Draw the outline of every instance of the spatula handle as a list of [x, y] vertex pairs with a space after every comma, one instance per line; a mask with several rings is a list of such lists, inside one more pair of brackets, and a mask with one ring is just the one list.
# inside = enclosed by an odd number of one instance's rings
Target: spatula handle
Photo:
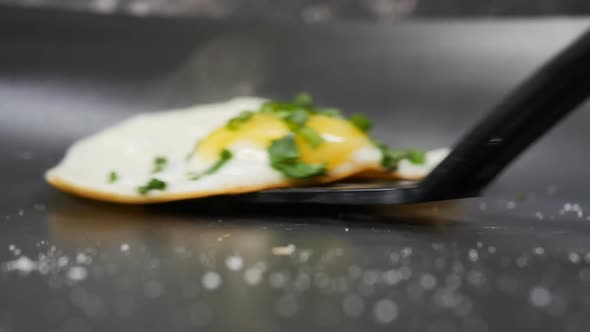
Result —
[[420, 184], [417, 194], [421, 196], [419, 200], [438, 200], [479, 193], [512, 161], [532, 143], [545, 133], [579, 105], [590, 95], [590, 29], [548, 62], [509, 95], [457, 143], [450, 155]]

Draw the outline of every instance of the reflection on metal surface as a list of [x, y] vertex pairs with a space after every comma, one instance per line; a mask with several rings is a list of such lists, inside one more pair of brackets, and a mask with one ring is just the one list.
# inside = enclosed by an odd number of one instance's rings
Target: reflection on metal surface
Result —
[[196, 99], [201, 103], [224, 100], [237, 96], [256, 96], [258, 87], [268, 75], [269, 47], [262, 40], [244, 39], [239, 35], [227, 34], [204, 43], [204, 45], [196, 47], [183, 61], [175, 67], [173, 72], [168, 75], [157, 86], [154, 93], [160, 96], [170, 104], [178, 104], [178, 99], [187, 100], [190, 106]]
[[[404, 220], [435, 220], [426, 216], [442, 215], [445, 208], [438, 205], [391, 208], [339, 209], [311, 212], [278, 212], [259, 207], [245, 209], [225, 204], [212, 208], [211, 204], [146, 206], [139, 207], [110, 205], [60, 196], [50, 205], [48, 219], [50, 231], [49, 241], [41, 248], [43, 263], [49, 267], [43, 271], [58, 289], [75, 285], [86, 291], [101, 289], [94, 299], [83, 297], [76, 303], [91, 316], [104, 314], [94, 303], [116, 303], [115, 310], [122, 315], [133, 315], [142, 310], [136, 306], [146, 298], [164, 301], [171, 296], [183, 298], [193, 305], [182, 305], [180, 321], [199, 327], [214, 324], [237, 328], [245, 325], [266, 330], [266, 320], [316, 317], [321, 326], [339, 326], [345, 322], [356, 325], [366, 320], [378, 325], [392, 325], [400, 314], [396, 292], [388, 296], [394, 284], [419, 281], [431, 290], [436, 281], [426, 280], [409, 267], [413, 251], [405, 240], [401, 244], [396, 241], [379, 242], [389, 248], [381, 258], [371, 258], [356, 243], [359, 238], [389, 233], [388, 226]], [[322, 222], [322, 215], [343, 218], [343, 224]], [[390, 262], [391, 268], [371, 268], [374, 259]], [[232, 321], [224, 322], [221, 318], [224, 312], [232, 312]], [[312, 298], [318, 299], [317, 305], [309, 305]], [[218, 302], [225, 303], [221, 312]]]

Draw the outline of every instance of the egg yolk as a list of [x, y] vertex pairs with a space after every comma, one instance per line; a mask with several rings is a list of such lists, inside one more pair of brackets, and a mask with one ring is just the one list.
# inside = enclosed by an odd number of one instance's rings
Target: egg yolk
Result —
[[281, 120], [269, 114], [260, 113], [254, 115], [237, 129], [233, 130], [224, 126], [215, 130], [207, 137], [200, 142], [197, 147], [197, 153], [200, 157], [211, 160], [216, 160], [223, 149], [229, 148], [234, 144], [239, 142], [247, 143], [255, 147], [266, 149], [272, 140], [281, 138], [288, 134], [290, 130], [286, 124]]
[[[301, 135], [295, 135], [295, 139], [300, 155], [300, 161], [311, 164], [325, 164], [328, 170], [334, 169], [350, 159], [351, 155], [360, 148], [373, 146], [367, 135], [345, 119], [323, 115], [311, 115], [304, 126], [314, 129], [322, 138], [324, 142], [313, 148]], [[218, 158], [221, 151], [237, 143], [247, 143], [252, 146], [267, 150], [273, 140], [280, 139], [291, 132], [286, 123], [281, 119], [269, 114], [257, 113], [237, 129], [233, 130], [223, 127], [217, 129], [199, 143], [196, 154], [205, 159], [214, 160]]]
[[314, 148], [309, 145], [303, 138], [297, 135], [295, 137], [296, 142], [301, 155], [301, 161], [311, 164], [318, 164], [325, 163], [328, 170], [333, 169], [351, 159], [351, 155], [359, 149], [365, 147], [371, 147], [372, 143], [367, 135], [345, 119], [321, 115], [314, 115], [307, 121], [306, 126], [318, 132], [325, 142]]

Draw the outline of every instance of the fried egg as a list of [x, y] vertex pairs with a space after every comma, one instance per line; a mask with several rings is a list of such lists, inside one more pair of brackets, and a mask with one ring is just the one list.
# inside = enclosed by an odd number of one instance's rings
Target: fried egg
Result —
[[236, 194], [274, 188], [332, 182], [356, 175], [366, 175], [404, 179], [418, 179], [424, 176], [446, 156], [447, 149], [428, 151], [421, 165], [402, 158], [393, 173], [382, 166], [383, 152], [367, 134], [344, 117], [332, 115], [328, 112], [286, 113], [265, 111], [268, 100], [252, 97], [242, 97], [220, 103], [197, 106], [185, 109], [138, 115], [78, 141], [69, 148], [60, 163], [46, 173], [46, 180], [56, 188], [75, 195], [98, 200], [121, 203], [150, 203], [189, 199], [225, 194]]

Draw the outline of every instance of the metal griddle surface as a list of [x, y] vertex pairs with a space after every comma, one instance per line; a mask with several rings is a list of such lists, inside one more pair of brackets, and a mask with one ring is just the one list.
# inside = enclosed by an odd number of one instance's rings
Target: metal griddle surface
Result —
[[222, 331], [408, 330], [423, 331], [585, 331], [590, 321], [590, 219], [589, 158], [587, 143], [590, 109], [580, 110], [515, 163], [483, 198], [398, 208], [284, 207], [245, 206], [226, 201], [191, 202], [153, 207], [111, 206], [70, 197], [47, 187], [42, 178], [43, 171], [57, 162], [70, 142], [135, 113], [222, 99], [241, 93], [286, 98], [303, 89], [317, 96], [318, 102], [368, 114], [375, 119], [377, 136], [397, 146], [435, 147], [449, 144], [531, 70], [587, 26], [586, 20], [498, 21], [429, 21], [389, 25], [346, 24], [303, 26], [288, 23], [198, 22], [50, 13], [28, 13], [3, 9], [0, 13], [0, 275], [0, 331]]

